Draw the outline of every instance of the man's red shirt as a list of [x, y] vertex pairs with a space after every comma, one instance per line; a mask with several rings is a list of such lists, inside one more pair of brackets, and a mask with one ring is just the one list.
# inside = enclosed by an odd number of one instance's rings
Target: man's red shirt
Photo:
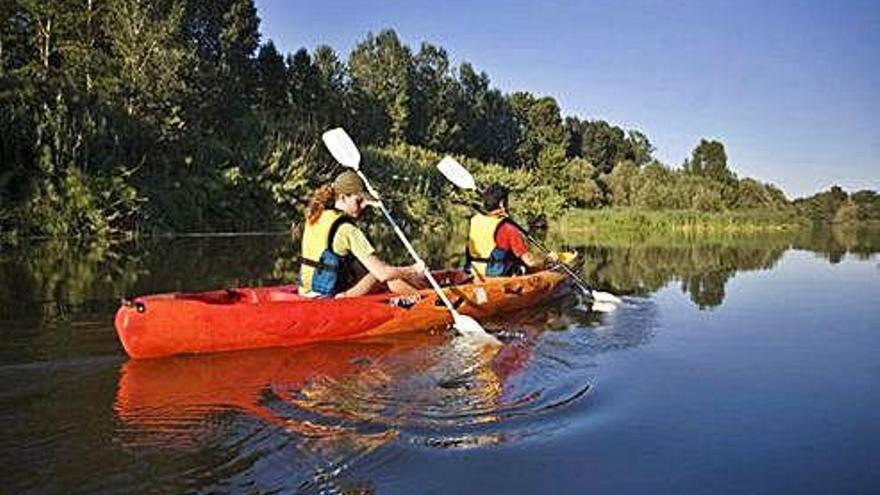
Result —
[[521, 231], [512, 224], [508, 222], [504, 222], [497, 230], [495, 234], [495, 242], [497, 247], [503, 250], [511, 251], [516, 257], [521, 258], [528, 250], [527, 245]]

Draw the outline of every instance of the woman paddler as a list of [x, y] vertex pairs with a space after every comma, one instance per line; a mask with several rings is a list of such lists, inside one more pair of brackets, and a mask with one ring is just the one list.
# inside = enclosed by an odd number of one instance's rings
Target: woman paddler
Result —
[[317, 190], [309, 205], [302, 239], [300, 281], [300, 293], [308, 296], [319, 297], [355, 297], [386, 289], [399, 294], [415, 294], [417, 287], [424, 287], [424, 266], [419, 263], [408, 266], [391, 266], [382, 261], [365, 235], [354, 223], [364, 209], [377, 200], [365, 190], [363, 182], [353, 171], [343, 171], [331, 184], [326, 184]]

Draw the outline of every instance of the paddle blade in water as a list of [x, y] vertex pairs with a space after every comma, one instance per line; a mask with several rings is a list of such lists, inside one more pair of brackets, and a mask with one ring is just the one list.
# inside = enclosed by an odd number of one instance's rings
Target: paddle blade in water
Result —
[[358, 149], [344, 129], [340, 128], [336, 128], [325, 132], [322, 136], [322, 140], [336, 161], [345, 166], [356, 170], [358, 169], [361, 156]]
[[592, 311], [600, 313], [609, 313], [615, 311], [617, 307], [615, 304], [609, 302], [601, 301], [594, 301], [591, 307]]
[[474, 319], [466, 315], [456, 313], [454, 315], [454, 328], [464, 337], [472, 341], [489, 344], [498, 345], [502, 344], [497, 338], [490, 334]]
[[458, 162], [453, 158], [449, 156], [445, 156], [437, 165], [438, 170], [449, 180], [460, 188], [469, 189], [476, 189], [476, 185], [473, 176]]
[[619, 304], [623, 301], [620, 298], [610, 293], [598, 291], [592, 291], [592, 294], [594, 301], [599, 302], [615, 304]]

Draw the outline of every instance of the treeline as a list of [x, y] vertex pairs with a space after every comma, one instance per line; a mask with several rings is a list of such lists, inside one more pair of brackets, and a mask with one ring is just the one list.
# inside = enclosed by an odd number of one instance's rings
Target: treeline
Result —
[[142, 230], [258, 229], [274, 224], [276, 207], [288, 200], [284, 188], [292, 159], [303, 155], [295, 120], [286, 127], [272, 123], [270, 108], [259, 100], [267, 89], [260, 86], [254, 53], [259, 46], [258, 17], [252, 1], [233, 0], [202, 2], [119, 0], [53, 1], [17, 0], [2, 2], [0, 33], [0, 157], [3, 167], [0, 177], [0, 227], [3, 231], [52, 236], [103, 236]]
[[870, 190], [863, 190], [850, 194], [838, 186], [832, 186], [829, 190], [804, 198], [795, 199], [793, 204], [803, 216], [816, 223], [837, 224], [849, 224], [869, 222], [880, 222], [880, 196], [877, 192]]
[[[6, 235], [107, 236], [122, 233], [276, 229], [298, 218], [313, 188], [339, 170], [319, 142], [321, 132], [343, 125], [376, 162], [397, 164], [396, 187], [388, 189], [392, 200], [402, 205], [420, 201], [409, 209], [414, 218], [448, 205], [436, 179], [425, 176], [427, 163], [447, 152], [459, 156], [481, 171], [483, 179], [511, 181], [527, 214], [552, 216], [564, 208], [617, 206], [705, 211], [792, 207], [779, 189], [751, 179], [738, 179], [729, 167], [722, 142], [703, 139], [680, 170], [657, 162], [650, 139], [640, 131], [562, 114], [555, 99], [526, 92], [504, 93], [492, 86], [488, 75], [465, 62], [453, 68], [445, 49], [423, 42], [417, 51], [403, 43], [392, 29], [366, 36], [344, 60], [328, 45], [284, 55], [269, 40], [261, 44], [258, 15], [252, 0], [55, 0], [10, 0], [0, 4], [0, 229]], [[416, 200], [418, 194], [433, 193], [433, 198]]]

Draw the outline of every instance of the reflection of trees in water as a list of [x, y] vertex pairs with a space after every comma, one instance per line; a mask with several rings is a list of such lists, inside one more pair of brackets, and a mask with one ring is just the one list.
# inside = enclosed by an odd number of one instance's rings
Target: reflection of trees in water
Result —
[[0, 254], [0, 324], [7, 329], [5, 342], [0, 351], [0, 361], [46, 360], [64, 356], [116, 352], [118, 343], [112, 328], [112, 321], [121, 297], [145, 293], [212, 289], [225, 286], [256, 285], [279, 282], [271, 275], [279, 247], [287, 238], [271, 237], [193, 238], [157, 238], [107, 244], [69, 240], [33, 241], [10, 248], [4, 245]]
[[862, 259], [867, 259], [872, 255], [880, 251], [880, 225], [851, 225], [817, 226], [799, 233], [793, 240], [792, 247], [820, 253], [832, 264], [839, 263], [847, 253], [851, 253]]
[[600, 287], [608, 288], [616, 292], [642, 294], [655, 291], [675, 280], [682, 281], [682, 290], [690, 294], [692, 300], [702, 308], [718, 306], [723, 301], [726, 282], [738, 271], [771, 269], [788, 248], [788, 242], [775, 239], [776, 243], [767, 240], [738, 243], [700, 243], [688, 245], [668, 246], [647, 245], [643, 246], [592, 246], [581, 248], [586, 256], [584, 271], [586, 276]]
[[293, 280], [280, 280], [272, 273], [279, 252], [290, 244], [289, 237], [284, 235], [257, 235], [255, 236], [193, 237], [170, 239], [153, 239], [142, 247], [148, 251], [143, 261], [148, 276], [141, 277], [136, 284], [129, 289], [130, 293], [137, 294], [178, 291], [195, 291], [212, 290], [223, 287], [256, 286], [278, 283], [293, 283]]
[[693, 276], [687, 277], [682, 280], [682, 290], [690, 294], [692, 301], [696, 303], [701, 309], [718, 306], [722, 303], [725, 293], [725, 286], [728, 279], [732, 277], [733, 273], [718, 272], [716, 273], [706, 273]]
[[588, 240], [587, 247], [580, 248], [585, 254], [584, 274], [599, 286], [621, 292], [642, 294], [655, 291], [672, 281], [681, 281], [682, 287], [701, 308], [715, 307], [723, 302], [726, 283], [739, 271], [764, 270], [772, 268], [785, 251], [793, 247], [821, 253], [832, 263], [839, 262], [845, 254], [852, 253], [865, 258], [880, 250], [880, 229], [863, 226], [855, 227], [817, 227], [811, 230], [754, 235], [708, 237], [651, 237], [641, 242], [631, 240]]
[[112, 244], [93, 244], [62, 240], [31, 243], [5, 252], [0, 261], [0, 307], [5, 318], [36, 319], [43, 322], [64, 321], [79, 315], [114, 312], [120, 297], [137, 293], [206, 290], [224, 286], [257, 285], [275, 281], [272, 277], [272, 268], [283, 238], [275, 236], [258, 238], [253, 237], [152, 239]]
[[113, 294], [120, 294], [138, 278], [142, 272], [139, 255], [122, 253], [118, 246], [99, 243], [93, 244], [62, 240], [29, 243], [8, 252], [0, 260], [0, 304], [3, 319], [35, 319], [46, 322], [67, 320], [77, 315], [92, 314], [108, 310], [106, 303], [113, 299]]
[[[5, 318], [34, 319], [42, 322], [67, 321], [79, 315], [111, 315], [120, 296], [156, 292], [207, 290], [222, 287], [296, 282], [298, 239], [285, 235], [256, 237], [156, 238], [110, 244], [93, 244], [71, 241], [33, 242], [11, 248], [5, 246], [0, 257], [0, 310]], [[607, 239], [581, 238], [574, 243], [585, 245], [585, 274], [597, 285], [627, 293], [644, 293], [656, 290], [673, 280], [681, 280], [683, 289], [702, 307], [716, 306], [723, 300], [725, 283], [739, 270], [770, 269], [787, 247], [793, 247], [822, 253], [830, 262], [836, 263], [848, 252], [864, 258], [880, 250], [880, 227], [849, 227], [818, 228], [796, 232], [732, 237], [664, 237], [654, 234], [646, 238]], [[414, 243], [432, 267], [461, 265], [462, 232], [447, 236], [433, 235], [413, 236]], [[410, 262], [397, 239], [373, 219], [372, 237], [384, 258], [402, 263]], [[548, 243], [557, 246], [573, 242], [555, 233]]]

